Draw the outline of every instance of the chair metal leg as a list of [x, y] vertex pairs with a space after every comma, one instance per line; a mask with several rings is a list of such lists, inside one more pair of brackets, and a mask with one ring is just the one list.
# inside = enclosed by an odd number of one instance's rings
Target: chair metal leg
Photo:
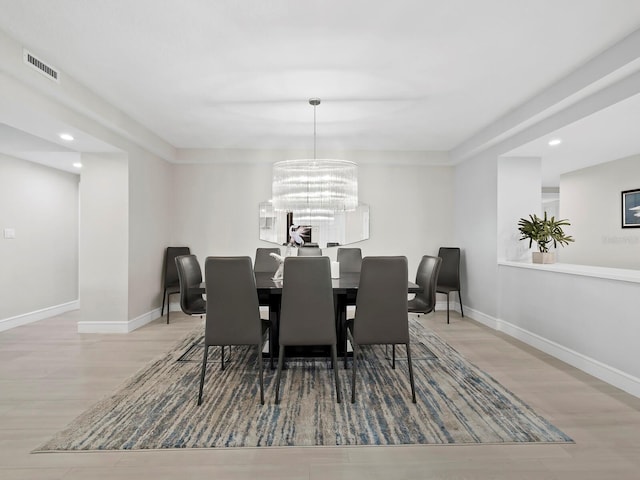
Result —
[[[345, 345], [348, 345], [348, 342], [351, 342], [351, 348], [354, 345], [353, 336], [351, 332], [348, 327], [346, 327], [344, 333], [345, 331], [345, 338], [346, 336]], [[345, 347], [344, 352], [344, 366], [345, 370], [350, 366], [347, 362], [347, 350]], [[353, 358], [353, 350], [351, 354]]]
[[[166, 296], [167, 315], [167, 318], [166, 323], [169, 324], [170, 322], [170, 298], [172, 294], [173, 293], [167, 293]], [[164, 297], [163, 299], [163, 304], [164, 302]], [[175, 291], [174, 294], [176, 293]]]
[[165, 290], [164, 288], [163, 296], [163, 300], [161, 310], [161, 316], [165, 315], [164, 314], [165, 300], [167, 296], [166, 288]]
[[349, 340], [351, 338], [349, 332], [348, 324], [346, 319], [345, 318], [344, 327], [344, 349], [343, 356], [344, 368], [347, 369], [348, 367], [348, 357], [347, 353]]
[[282, 369], [284, 358], [284, 346], [280, 345], [278, 361], [278, 365], [276, 377], [276, 384], [275, 403], [279, 405], [280, 397], [279, 399], [280, 382]]
[[198, 399], [197, 405], [200, 406], [202, 402], [202, 396], [204, 383], [205, 375], [207, 360], [208, 349], [208, 345], [204, 345], [204, 351], [202, 367], [201, 373], [199, 390]]
[[336, 391], [337, 403], [341, 403], [341, 396], [340, 389], [338, 372], [337, 363], [337, 347], [334, 343], [331, 347], [333, 366], [334, 375], [335, 379], [335, 385]]
[[396, 346], [394, 343], [392, 346], [392, 369], [395, 369], [396, 367]]
[[353, 346], [352, 368], [353, 372], [352, 373], [352, 394], [351, 403], [355, 403], [356, 387], [356, 379], [357, 361], [358, 345], [354, 342], [352, 342]]
[[449, 302], [449, 293], [447, 293], [447, 324], [449, 324], [450, 323], [449, 318], [450, 311]]
[[221, 370], [223, 370], [225, 369], [224, 356], [224, 346], [221, 346]]
[[[345, 347], [343, 355], [344, 370], [348, 368], [347, 361], [347, 354], [346, 341], [345, 343]], [[348, 340], [347, 341], [348, 343]]]
[[406, 346], [408, 362], [410, 380], [412, 399], [412, 403], [416, 403], [415, 387], [414, 382], [413, 370], [412, 366], [412, 362], [409, 343], [407, 343]]
[[262, 342], [257, 344], [258, 356], [259, 379], [260, 389], [260, 399], [261, 405], [264, 405], [264, 388], [263, 373], [262, 350]]
[[170, 295], [168, 292], [167, 297], [167, 315], [166, 324], [169, 324], [170, 322]]
[[272, 333], [271, 328], [269, 328], [269, 332], [268, 343], [269, 347], [270, 363], [270, 369], [272, 370], [274, 369], [273, 354], [273, 350], [271, 341], [271, 337]]
[[458, 290], [459, 302], [460, 306], [461, 316], [464, 317], [462, 302], [461, 298], [461, 294], [460, 290]]

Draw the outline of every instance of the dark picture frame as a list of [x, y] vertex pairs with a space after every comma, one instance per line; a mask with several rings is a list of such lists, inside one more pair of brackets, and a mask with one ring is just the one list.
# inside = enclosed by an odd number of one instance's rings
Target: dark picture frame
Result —
[[639, 189], [629, 190], [621, 192], [621, 204], [622, 224], [622, 228], [640, 228], [640, 187]]

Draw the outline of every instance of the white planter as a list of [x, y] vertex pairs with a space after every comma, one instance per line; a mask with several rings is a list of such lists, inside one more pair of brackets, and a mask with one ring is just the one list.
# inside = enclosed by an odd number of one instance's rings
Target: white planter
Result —
[[550, 264], [555, 263], [556, 259], [555, 252], [532, 252], [532, 262], [538, 264]]

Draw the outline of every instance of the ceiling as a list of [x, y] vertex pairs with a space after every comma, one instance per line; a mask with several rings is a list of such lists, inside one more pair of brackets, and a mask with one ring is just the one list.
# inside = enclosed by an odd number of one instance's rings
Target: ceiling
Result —
[[[602, 163], [604, 159], [608, 161], [619, 159], [640, 153], [640, 135], [638, 131], [638, 119], [640, 119], [640, 95], [636, 95], [626, 100], [615, 104], [579, 121], [568, 125], [540, 138], [519, 147], [510, 152], [505, 156], [542, 157], [542, 185], [558, 185], [560, 175], [568, 172]], [[550, 146], [548, 142], [555, 139], [561, 139], [560, 145]]]
[[317, 110], [317, 149], [413, 150], [448, 151], [640, 27], [640, 1], [631, 0], [397, 0], [390, 2], [379, 0], [134, 0], [0, 0], [0, 29], [67, 75], [73, 77], [176, 148], [312, 149], [313, 109], [308, 103], [310, 96], [323, 99]]

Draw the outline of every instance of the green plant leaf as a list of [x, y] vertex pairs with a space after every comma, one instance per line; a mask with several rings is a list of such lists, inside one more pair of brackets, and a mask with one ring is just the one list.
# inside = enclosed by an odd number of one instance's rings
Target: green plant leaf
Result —
[[534, 241], [538, 246], [539, 251], [544, 253], [548, 252], [552, 243], [555, 249], [558, 245], [565, 246], [574, 241], [572, 237], [564, 233], [562, 227], [570, 225], [569, 221], [566, 219], [555, 220], [555, 216], [548, 218], [546, 210], [542, 219], [535, 214], [530, 214], [528, 218], [521, 218], [518, 222], [518, 230], [521, 235], [520, 240], [529, 240], [529, 248], [531, 248]]

